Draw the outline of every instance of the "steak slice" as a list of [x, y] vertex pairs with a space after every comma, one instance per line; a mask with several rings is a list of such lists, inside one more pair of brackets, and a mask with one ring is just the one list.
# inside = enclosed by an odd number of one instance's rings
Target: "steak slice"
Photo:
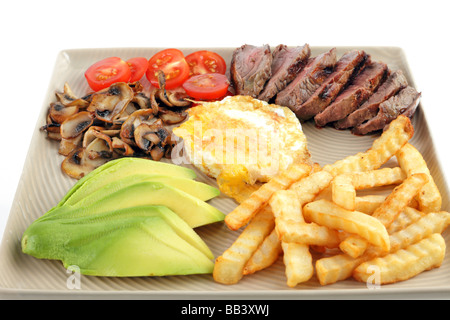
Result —
[[339, 129], [343, 129], [357, 126], [365, 121], [370, 119], [377, 115], [380, 104], [396, 94], [401, 90], [408, 86], [408, 81], [401, 70], [397, 70], [388, 77], [387, 79], [369, 99], [356, 110], [345, 118], [336, 122], [335, 127]]
[[271, 69], [272, 75], [257, 99], [268, 101], [287, 86], [305, 66], [310, 58], [311, 51], [308, 44], [291, 48], [285, 45], [279, 44], [274, 50], [272, 55], [273, 59]]
[[353, 134], [364, 135], [371, 132], [383, 129], [388, 124], [395, 119], [401, 114], [410, 117], [414, 114], [419, 103], [421, 93], [417, 92], [412, 86], [408, 86], [395, 95], [379, 105], [379, 110], [376, 116], [364, 123], [352, 129]]
[[385, 63], [377, 62], [373, 62], [365, 67], [357, 77], [355, 77], [351, 84], [337, 97], [335, 101], [331, 104], [323, 111], [315, 116], [314, 118], [316, 125], [321, 127], [327, 124], [344, 118], [359, 107], [361, 103], [368, 99], [371, 95], [386, 78], [388, 71], [387, 65]]
[[310, 59], [309, 63], [303, 69], [291, 83], [283, 90], [277, 94], [275, 103], [279, 105], [288, 107], [294, 112], [314, 93], [332, 72], [336, 63], [336, 49], [334, 48], [329, 51], [321, 54], [314, 58]]
[[269, 45], [264, 45], [259, 47], [251, 45], [245, 44], [233, 52], [232, 60], [230, 66], [230, 70], [231, 80], [237, 95], [247, 95], [256, 98], [262, 90], [266, 82], [271, 76], [272, 56]]
[[295, 113], [300, 120], [308, 120], [324, 110], [336, 97], [343, 89], [354, 75], [358, 73], [361, 68], [363, 68], [367, 61], [370, 61], [370, 56], [363, 51], [354, 50], [344, 54], [337, 62], [335, 70], [307, 101], [297, 108]]

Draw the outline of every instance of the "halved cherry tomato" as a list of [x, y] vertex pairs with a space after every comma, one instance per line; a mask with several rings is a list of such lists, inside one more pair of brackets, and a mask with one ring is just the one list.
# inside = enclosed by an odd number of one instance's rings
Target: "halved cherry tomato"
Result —
[[152, 57], [150, 59], [148, 63], [148, 68], [146, 74], [147, 79], [149, 80], [152, 85], [159, 88], [157, 71], [160, 70], [164, 71], [166, 82], [166, 89], [172, 89], [178, 87], [184, 83], [189, 76], [189, 66], [186, 61], [184, 55], [180, 50], [176, 49], [166, 49], [157, 53]]
[[120, 58], [116, 57], [112, 57], [101, 60], [95, 63], [86, 70], [85, 76], [89, 85], [95, 92], [108, 87], [112, 84], [118, 82], [129, 82], [131, 75], [131, 71], [127, 63]]
[[142, 57], [136, 57], [130, 59], [126, 61], [131, 71], [131, 77], [129, 81], [130, 82], [135, 82], [140, 80], [144, 75], [148, 67], [148, 62], [146, 58]]
[[220, 98], [225, 96], [228, 92], [229, 82], [226, 76], [222, 74], [216, 73], [211, 73], [207, 74], [196, 75], [191, 77], [182, 85], [184, 89], [188, 95], [196, 99], [207, 100], [211, 100]]
[[186, 60], [189, 65], [190, 69], [190, 76], [194, 75], [210, 73], [216, 73], [225, 74], [226, 70], [226, 64], [224, 59], [217, 53], [205, 50], [200, 50], [202, 51], [197, 51], [186, 56]]

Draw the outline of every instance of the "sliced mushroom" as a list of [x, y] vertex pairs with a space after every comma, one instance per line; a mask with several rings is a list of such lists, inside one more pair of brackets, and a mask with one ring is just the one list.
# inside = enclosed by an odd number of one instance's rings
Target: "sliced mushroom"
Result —
[[160, 145], [156, 145], [151, 149], [150, 153], [152, 160], [157, 161], [161, 160], [165, 153], [165, 149], [161, 146]]
[[167, 96], [169, 101], [172, 106], [181, 107], [186, 107], [190, 105], [191, 105], [191, 101], [185, 99], [189, 97], [188, 96], [186, 93], [179, 91], [175, 91], [173, 92], [169, 92]]
[[79, 148], [72, 151], [63, 161], [61, 165], [61, 170], [69, 176], [76, 179], [80, 179], [90, 172], [96, 168], [94, 164], [86, 157], [86, 152], [84, 148]]
[[113, 150], [111, 144], [111, 142], [101, 138], [95, 138], [90, 144], [85, 147], [86, 155], [92, 162], [95, 167], [97, 167], [103, 164], [112, 159], [113, 155]]
[[112, 138], [113, 137], [118, 137], [120, 134], [120, 129], [114, 129], [110, 128], [108, 129], [102, 128], [98, 131], [100, 131], [105, 134]]
[[165, 89], [158, 89], [156, 93], [157, 95], [157, 96], [162, 103], [167, 106], [172, 106], [170, 102]]
[[112, 140], [112, 144], [111, 144], [114, 151], [123, 156], [130, 156], [134, 155], [134, 149], [129, 145], [117, 137], [113, 137]]
[[159, 111], [159, 103], [157, 101], [156, 96], [159, 90], [160, 89], [155, 89], [150, 92], [150, 105], [152, 109], [154, 114], [157, 115]]
[[132, 101], [138, 105], [140, 109], [146, 109], [151, 108], [151, 105], [150, 98], [145, 95], [144, 93], [140, 92], [135, 95]]
[[170, 133], [167, 130], [167, 129], [158, 124], [154, 124], [150, 125], [146, 123], [141, 123], [136, 129], [134, 133], [135, 137], [134, 138], [136, 143], [139, 148], [146, 152], [150, 152], [153, 147], [157, 145], [164, 147], [168, 141]]
[[87, 110], [95, 113], [96, 117], [100, 120], [108, 123], [112, 123], [114, 119], [118, 116], [134, 97], [134, 93], [132, 89], [125, 83], [115, 83], [108, 88], [100, 91], [93, 95], [89, 106]]
[[68, 155], [74, 150], [78, 148], [82, 145], [83, 135], [78, 135], [78, 136], [71, 138], [61, 138], [61, 140], [59, 146], [59, 151], [58, 149], [59, 154], [67, 156]]
[[137, 82], [130, 83], [128, 84], [130, 87], [134, 92], [135, 93], [139, 93], [143, 91], [144, 90], [144, 86], [142, 85], [140, 81], [135, 81]]
[[54, 102], [50, 104], [49, 113], [50, 118], [55, 122], [60, 124], [64, 122], [66, 119], [75, 114], [79, 112], [79, 107], [77, 106], [67, 106], [67, 107], [60, 102]]
[[90, 143], [96, 139], [100, 139], [104, 140], [109, 147], [109, 148], [112, 153], [111, 141], [111, 137], [103, 132], [103, 127], [93, 126], [91, 126], [85, 133], [83, 137], [83, 144], [82, 144], [84, 148], [87, 148]]
[[120, 137], [124, 142], [130, 145], [135, 145], [134, 138], [134, 131], [136, 127], [143, 122], [153, 118], [154, 117], [152, 109], [139, 109], [131, 114], [125, 121], [121, 126]]
[[75, 106], [82, 108], [84, 108], [88, 107], [89, 103], [88, 101], [83, 98], [79, 98], [75, 96], [75, 95], [69, 86], [68, 83], [65, 83], [64, 88], [64, 92], [62, 93], [57, 92], [56, 95], [59, 101], [66, 107]]
[[62, 123], [60, 128], [61, 130], [61, 134], [62, 138], [67, 139], [73, 138], [79, 135], [90, 127], [93, 123], [94, 117], [90, 112], [84, 111], [75, 114], [68, 118]]
[[182, 122], [183, 121], [187, 118], [187, 113], [180, 111], [175, 111], [169, 110], [166, 108], [160, 108], [159, 116], [162, 121], [167, 125], [177, 124]]
[[113, 120], [113, 124], [122, 125], [131, 114], [137, 110], [139, 110], [139, 106], [134, 103], [129, 103]]

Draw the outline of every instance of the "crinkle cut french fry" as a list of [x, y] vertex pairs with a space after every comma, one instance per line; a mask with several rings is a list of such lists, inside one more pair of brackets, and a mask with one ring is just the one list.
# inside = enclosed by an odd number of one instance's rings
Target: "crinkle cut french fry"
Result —
[[379, 138], [374, 141], [371, 148], [364, 152], [358, 153], [337, 161], [335, 163], [323, 166], [323, 170], [330, 172], [334, 176], [342, 173], [367, 171], [377, 169], [387, 162], [402, 147], [410, 140], [414, 133], [414, 129], [409, 118], [405, 116], [401, 115], [390, 123], [388, 128], [383, 132]]
[[356, 190], [352, 183], [352, 178], [350, 174], [339, 174], [333, 179], [331, 183], [332, 189], [332, 199], [334, 203], [338, 205], [347, 210], [354, 211], [356, 207]]
[[[314, 272], [314, 269], [312, 261], [312, 256], [309, 250], [309, 246], [304, 244], [291, 243], [283, 242], [282, 240], [281, 244], [283, 251], [283, 259], [285, 266], [285, 271], [287, 279], [287, 284], [289, 287], [293, 287], [302, 282], [309, 280], [312, 276]], [[269, 202], [275, 218], [275, 229], [281, 221], [293, 220], [294, 222], [304, 223], [300, 201], [298, 200], [296, 192], [291, 190], [280, 190], [273, 195]]]
[[313, 201], [316, 196], [329, 186], [331, 181], [333, 177], [329, 172], [323, 171], [318, 171], [312, 173], [308, 176], [292, 184], [289, 189], [296, 191], [299, 200], [302, 207], [306, 203]]
[[397, 184], [401, 183], [405, 178], [406, 180], [406, 175], [403, 170], [399, 167], [394, 167], [392, 168], [384, 168], [362, 172], [356, 172], [350, 174], [352, 178], [352, 183], [356, 190], [367, 189], [382, 186]]
[[[386, 199], [375, 211], [372, 216], [377, 219], [387, 228], [407, 206], [409, 203], [415, 196], [426, 182], [428, 181], [428, 177], [424, 173], [419, 173], [411, 176], [404, 180], [403, 183], [396, 187], [394, 190]], [[353, 257], [357, 257], [363, 253], [368, 246], [360, 239], [352, 235], [350, 238], [345, 240], [340, 244], [340, 248], [346, 253]]]
[[225, 217], [225, 222], [231, 230], [236, 230], [246, 225], [261, 207], [267, 203], [276, 191], [288, 189], [293, 183], [308, 175], [312, 169], [310, 165], [304, 164], [292, 164], [289, 168], [273, 178], [268, 182], [263, 185], [256, 191], [250, 195], [250, 197], [245, 200]]
[[[406, 207], [397, 217], [390, 225], [387, 229], [388, 233], [392, 234], [405, 228], [425, 215], [425, 214], [415, 209], [410, 207]], [[369, 244], [365, 240], [360, 237], [356, 235], [351, 235], [339, 244], [339, 248], [345, 253], [349, 255], [354, 258], [362, 255], [367, 248]], [[392, 242], [392, 238], [390, 238], [391, 251], [393, 246]]]
[[236, 283], [242, 278], [244, 266], [269, 233], [274, 229], [274, 218], [270, 206], [265, 206], [257, 213], [230, 247], [220, 256], [216, 259], [213, 273], [213, 277], [216, 282], [227, 284], [232, 284]]
[[340, 241], [339, 247], [343, 252], [354, 258], [356, 258], [362, 255], [365, 251], [368, 248], [369, 244], [366, 240], [357, 235], [351, 235], [341, 242]]
[[381, 195], [367, 195], [363, 196], [358, 196], [356, 197], [355, 206], [355, 210], [361, 212], [372, 215], [371, 214], [385, 201], [386, 197], [387, 196]]
[[357, 258], [353, 258], [348, 255], [344, 254], [339, 254], [334, 256], [322, 258], [317, 260], [315, 265], [316, 275], [321, 285], [327, 285], [335, 283], [339, 281], [347, 279], [351, 277], [354, 269], [361, 263], [370, 259], [370, 257], [365, 254]]
[[329, 248], [337, 248], [342, 239], [341, 239], [339, 231], [313, 223], [308, 223], [289, 220], [277, 220], [277, 231], [280, 238], [283, 242], [296, 243], [321, 246]]
[[313, 276], [314, 272], [314, 268], [311, 254], [309, 250], [309, 246], [304, 244], [288, 243], [282, 242], [283, 255], [283, 259], [285, 266], [285, 270], [287, 281], [287, 285], [290, 287], [294, 287], [298, 284], [309, 280]]
[[426, 173], [429, 177], [429, 182], [423, 186], [417, 198], [419, 203], [419, 207], [420, 211], [428, 213], [429, 212], [435, 212], [441, 210], [442, 200], [441, 194], [432, 177], [426, 162], [419, 151], [414, 146], [409, 143], [407, 143], [397, 152], [396, 157], [399, 164], [408, 176], [409, 176], [415, 173]]
[[[390, 253], [403, 249], [412, 244], [434, 233], [442, 233], [450, 224], [450, 213], [446, 212], [440, 212], [436, 213], [430, 213], [422, 217], [402, 230], [389, 236], [391, 246]], [[385, 254], [384, 252], [380, 252], [380, 249], [375, 247], [369, 247], [364, 254], [356, 258], [353, 258], [346, 254], [340, 254], [330, 257], [319, 259], [316, 263], [316, 272], [320, 283], [324, 285], [347, 279], [351, 276], [354, 269], [361, 263]]]
[[422, 173], [414, 174], [407, 178], [399, 185], [388, 195], [386, 199], [380, 207], [376, 209], [372, 216], [380, 220], [387, 228], [395, 219], [408, 205], [413, 198], [417, 195], [419, 191], [428, 180], [428, 176]]
[[394, 168], [385, 168], [361, 172], [340, 174], [335, 177], [331, 183], [332, 189], [332, 198], [335, 203], [348, 210], [356, 210], [356, 191], [359, 190], [401, 183], [407, 176], [399, 166]]
[[391, 252], [404, 248], [408, 245], [426, 237], [434, 233], [442, 233], [450, 224], [450, 213], [442, 211], [441, 212], [429, 213], [423, 216], [403, 229], [399, 230], [398, 232], [394, 233], [390, 236]]
[[[375, 278], [379, 277], [379, 284], [387, 284], [407, 280], [419, 274], [424, 271], [439, 267], [444, 259], [446, 248], [445, 241], [440, 233], [435, 233], [405, 248], [382, 257], [378, 257], [363, 263], [356, 268], [353, 272], [353, 277], [357, 280], [363, 282], [371, 281], [371, 277]], [[375, 277], [374, 273], [379, 273]]]
[[268, 267], [275, 263], [278, 258], [282, 252], [281, 242], [279, 238], [275, 229], [266, 237], [262, 243], [258, 248], [253, 254], [244, 267], [243, 274], [246, 275], [252, 274], [258, 271]]
[[385, 250], [389, 250], [389, 236], [385, 227], [378, 219], [360, 212], [346, 210], [328, 200], [322, 199], [306, 204], [303, 208], [303, 217], [309, 222], [314, 222], [320, 225], [323, 225], [333, 229], [347, 231], [345, 232], [356, 234], [367, 240], [370, 243], [376, 246], [379, 246]]
[[404, 229], [411, 224], [418, 220], [426, 214], [414, 208], [408, 206], [399, 214], [395, 220], [391, 223], [387, 229], [389, 234], [392, 234], [403, 229]]

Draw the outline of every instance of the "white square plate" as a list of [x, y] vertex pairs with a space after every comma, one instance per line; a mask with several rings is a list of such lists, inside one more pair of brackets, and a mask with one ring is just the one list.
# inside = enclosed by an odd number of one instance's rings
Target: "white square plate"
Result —
[[[23, 232], [32, 222], [59, 202], [75, 181], [62, 173], [60, 167], [63, 157], [58, 154], [58, 143], [47, 139], [45, 133], [39, 129], [44, 124], [49, 104], [55, 100], [55, 91], [62, 91], [64, 83], [68, 82], [74, 92], [81, 97], [89, 90], [83, 73], [92, 63], [110, 56], [118, 56], [124, 59], [141, 56], [149, 58], [162, 48], [113, 48], [109, 49], [80, 49], [63, 51], [58, 55], [50, 85], [36, 126], [21, 178], [11, 210], [0, 249], [0, 297], [17, 298], [35, 297], [46, 298], [98, 297], [166, 299], [204, 299], [286, 299], [364, 297], [450, 297], [450, 257], [448, 253], [440, 268], [425, 272], [407, 281], [383, 286], [378, 290], [369, 290], [366, 285], [351, 279], [322, 287], [315, 278], [292, 289], [286, 286], [284, 266], [281, 260], [269, 268], [244, 278], [236, 285], [224, 285], [214, 282], [212, 275], [199, 275], [160, 277], [115, 278], [80, 276], [81, 289], [70, 289], [71, 273], [67, 272], [59, 261], [38, 260], [21, 252], [20, 240]], [[330, 128], [317, 129], [312, 122], [303, 123], [303, 128], [313, 160], [323, 165], [367, 149], [377, 136], [371, 135], [362, 137], [353, 135], [348, 131], [340, 131]], [[443, 196], [443, 210], [450, 210], [448, 188], [435, 153], [435, 149], [426, 120], [424, 106], [420, 105], [413, 119], [415, 134], [411, 141], [422, 153]], [[195, 229], [209, 246], [216, 257], [222, 254], [238, 236], [239, 232], [232, 232], [222, 222]], [[358, 47], [371, 55], [373, 60], [383, 61], [393, 70], [400, 69], [404, 71], [411, 85], [415, 85], [402, 49], [394, 47]], [[232, 200], [221, 196], [210, 203], [228, 214], [237, 204]], [[234, 48], [201, 48], [219, 52], [229, 64]], [[197, 171], [198, 180], [215, 185], [215, 181]], [[326, 47], [312, 47], [312, 56], [331, 49]], [[338, 58], [345, 52], [356, 48], [350, 47], [337, 47]], [[180, 49], [186, 54], [196, 51], [196, 47]], [[443, 236], [450, 246], [450, 233], [447, 229]], [[148, 86], [144, 78], [143, 83]]]

